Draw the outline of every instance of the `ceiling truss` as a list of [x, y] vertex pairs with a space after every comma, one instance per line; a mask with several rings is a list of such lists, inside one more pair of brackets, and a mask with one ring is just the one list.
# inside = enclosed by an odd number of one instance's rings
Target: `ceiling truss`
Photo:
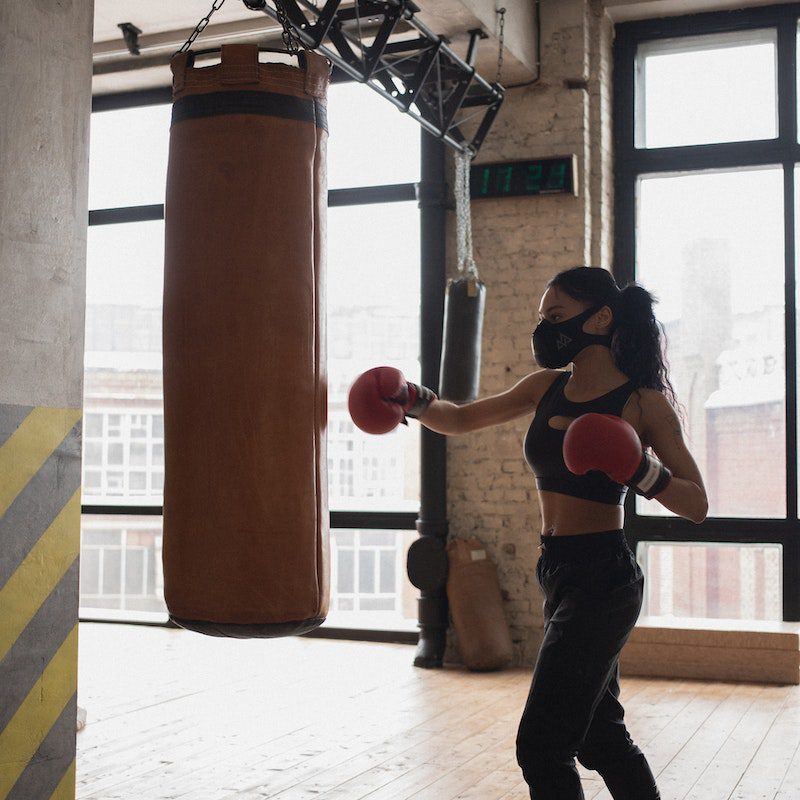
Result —
[[[369, 87], [419, 122], [426, 130], [457, 151], [477, 153], [503, 103], [504, 89], [499, 83], [490, 83], [475, 72], [474, 59], [479, 40], [487, 36], [480, 30], [470, 31], [470, 42], [465, 62], [452, 51], [444, 37], [436, 35], [414, 16], [420, 8], [410, 0], [357, 0], [346, 8], [341, 8], [342, 0], [328, 0], [318, 6], [308, 0], [281, 0], [292, 33], [305, 47], [324, 54], [341, 70]], [[277, 11], [262, 0], [243, 0], [246, 7], [266, 14], [279, 21]], [[400, 23], [405, 23], [401, 29], [415, 34], [413, 38], [389, 40]]]

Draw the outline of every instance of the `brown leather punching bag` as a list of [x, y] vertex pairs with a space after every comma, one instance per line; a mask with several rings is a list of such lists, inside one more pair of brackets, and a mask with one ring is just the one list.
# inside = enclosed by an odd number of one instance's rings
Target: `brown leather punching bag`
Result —
[[299, 67], [276, 63], [260, 64], [256, 45], [224, 45], [220, 64], [195, 69], [191, 52], [173, 57], [173, 106], [166, 194], [163, 347], [165, 454], [163, 556], [165, 597], [171, 620], [186, 628], [215, 636], [272, 637], [305, 633], [325, 621], [329, 599], [329, 543], [326, 462], [327, 399], [325, 298], [326, 150], [326, 97], [331, 65], [321, 55], [301, 51]]

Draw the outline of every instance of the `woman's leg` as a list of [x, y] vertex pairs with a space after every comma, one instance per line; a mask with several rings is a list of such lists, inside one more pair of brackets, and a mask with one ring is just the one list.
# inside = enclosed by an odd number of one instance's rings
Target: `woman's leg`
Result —
[[614, 800], [660, 800], [654, 777], [643, 753], [633, 742], [624, 723], [624, 710], [618, 699], [620, 693], [618, 660], [617, 660], [605, 690], [595, 710], [588, 730], [577, 756], [582, 766], [599, 772]]
[[545, 595], [545, 632], [536, 663], [530, 690], [517, 735], [517, 759], [534, 800], [580, 800], [584, 797], [574, 759], [581, 749], [596, 709], [603, 699], [616, 666], [619, 654], [638, 617], [642, 601], [643, 576], [627, 551], [593, 562], [573, 563], [558, 556], [551, 556], [537, 565], [537, 575]]
[[532, 683], [517, 735], [517, 759], [534, 800], [582, 800], [584, 796], [574, 759], [580, 749], [596, 708], [603, 698], [618, 654], [638, 614], [641, 597], [639, 585], [619, 590], [611, 600], [587, 593], [577, 586], [565, 586], [547, 623], [534, 671]]

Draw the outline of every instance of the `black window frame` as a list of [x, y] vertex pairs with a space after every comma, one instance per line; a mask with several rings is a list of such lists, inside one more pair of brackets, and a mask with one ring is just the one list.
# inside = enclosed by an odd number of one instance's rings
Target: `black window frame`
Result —
[[[783, 167], [785, 296], [786, 454], [786, 518], [709, 517], [699, 526], [682, 518], [637, 515], [633, 493], [626, 502], [627, 536], [634, 550], [640, 542], [778, 543], [782, 546], [783, 620], [800, 621], [800, 524], [798, 520], [796, 283], [795, 266], [795, 166], [800, 163], [797, 111], [797, 40], [800, 3], [645, 20], [617, 25], [614, 46], [613, 90], [615, 182], [614, 276], [621, 285], [635, 279], [636, 178], [651, 173], [774, 165]], [[638, 44], [677, 37], [737, 32], [762, 28], [777, 29], [777, 73], [778, 135], [776, 139], [641, 149], [635, 148], [635, 61]]]
[[[444, 166], [446, 149], [442, 142], [420, 127], [421, 171], [420, 182], [328, 189], [328, 207], [417, 201], [420, 211], [420, 256], [421, 283], [420, 298], [420, 345], [421, 380], [425, 385], [438, 386], [439, 362], [441, 355], [445, 285], [445, 215], [447, 191]], [[420, 496], [420, 512], [330, 511], [330, 529], [419, 530], [431, 524], [442, 526], [446, 512], [446, 440], [443, 436], [419, 425], [421, 439], [420, 462], [421, 483]], [[91, 113], [154, 105], [172, 104], [171, 86], [93, 96]], [[164, 203], [101, 209], [89, 209], [88, 226], [164, 220]], [[416, 644], [419, 639], [419, 632], [322, 626], [304, 635], [321, 637]], [[81, 515], [108, 515], [163, 516], [163, 505], [102, 505], [82, 504]], [[331, 83], [355, 82], [350, 76], [334, 66]], [[81, 615], [81, 621], [104, 622], [109, 621]], [[127, 624], [155, 624], [132, 619], [121, 621]], [[155, 625], [173, 626], [169, 620]]]

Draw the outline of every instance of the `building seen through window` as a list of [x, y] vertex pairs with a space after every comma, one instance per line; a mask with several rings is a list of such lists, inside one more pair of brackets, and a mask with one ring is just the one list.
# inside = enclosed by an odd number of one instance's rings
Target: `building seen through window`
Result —
[[679, 400], [684, 437], [704, 479], [709, 501], [707, 528], [715, 532], [716, 541], [708, 541], [656, 501], [635, 497], [636, 516], [629, 527], [639, 542], [637, 555], [645, 570], [647, 586], [643, 615], [778, 620], [784, 617], [784, 551], [780, 542], [754, 542], [749, 521], [782, 521], [787, 518], [786, 331], [786, 168], [774, 154], [774, 141], [787, 132], [778, 128], [778, 31], [773, 26], [753, 29], [680, 36], [648, 35], [628, 46], [623, 30], [619, 46], [630, 50], [632, 118], [616, 120], [619, 138], [630, 143], [618, 152], [619, 196], [632, 199], [630, 218], [617, 220], [619, 235], [626, 240], [618, 252], [634, 254], [616, 266], [656, 296], [655, 314], [666, 332], [668, 373]]

